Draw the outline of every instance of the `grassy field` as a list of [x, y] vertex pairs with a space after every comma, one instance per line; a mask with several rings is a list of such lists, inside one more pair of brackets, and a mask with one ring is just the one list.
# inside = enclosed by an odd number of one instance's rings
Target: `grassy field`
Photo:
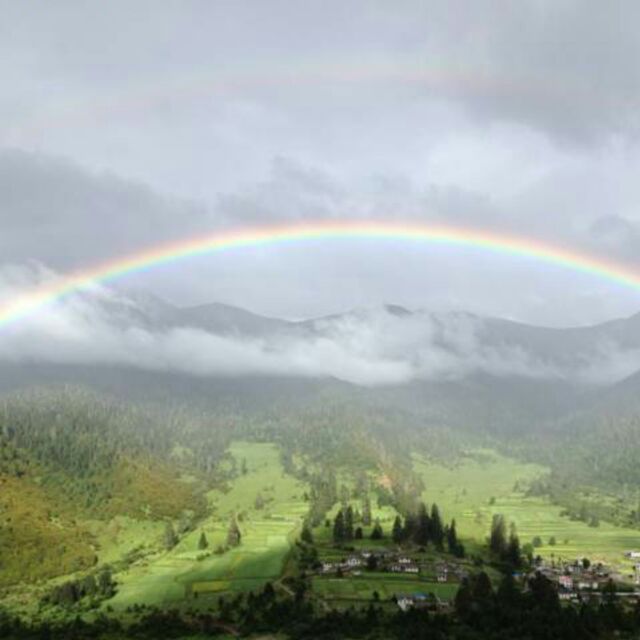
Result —
[[445, 600], [453, 598], [458, 588], [458, 584], [448, 583], [440, 583], [423, 579], [418, 576], [398, 575], [383, 573], [368, 572], [361, 575], [348, 578], [314, 577], [313, 582], [314, 592], [329, 600], [371, 600], [375, 591], [378, 593], [381, 600], [388, 600], [395, 595], [422, 593], [426, 594], [432, 593]]
[[[119, 610], [135, 604], [162, 604], [175, 603], [185, 599], [192, 601], [225, 592], [254, 589], [269, 579], [278, 579], [290, 547], [291, 541], [308, 509], [308, 503], [303, 500], [305, 486], [282, 471], [277, 448], [270, 444], [235, 442], [229, 450], [238, 462], [238, 469], [246, 465], [246, 473], [235, 478], [229, 491], [211, 491], [208, 496], [211, 515], [195, 530], [183, 537], [177, 546], [169, 552], [159, 554], [117, 576], [120, 583], [118, 593], [108, 604]], [[221, 554], [214, 553], [215, 548], [225, 543], [231, 517], [237, 517], [242, 535], [241, 545]], [[196, 547], [203, 530], [209, 542], [206, 557], [197, 559], [204, 554]], [[265, 500], [265, 507], [257, 510], [255, 502], [259, 492]]]
[[[603, 522], [596, 529], [578, 521], [572, 521], [560, 515], [561, 508], [540, 497], [526, 497], [520, 488], [526, 488], [527, 482], [546, 471], [543, 467], [520, 463], [489, 451], [481, 451], [449, 467], [414, 456], [414, 468], [422, 476], [426, 488], [423, 494], [424, 502], [436, 502], [447, 520], [455, 517], [461, 537], [482, 541], [488, 536], [493, 513], [502, 513], [509, 523], [514, 521], [522, 544], [530, 542], [534, 536], [540, 536], [544, 545], [535, 551], [544, 557], [572, 559], [585, 556], [594, 561], [603, 561], [622, 570], [630, 567], [623, 557], [624, 550], [640, 548], [640, 531], [616, 527]], [[552, 536], [557, 540], [555, 545], [548, 544]]]

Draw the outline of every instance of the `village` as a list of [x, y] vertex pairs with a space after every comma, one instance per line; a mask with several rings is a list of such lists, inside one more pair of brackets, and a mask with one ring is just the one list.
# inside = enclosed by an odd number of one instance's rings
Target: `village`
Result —
[[[415, 583], [416, 591], [409, 593], [396, 593], [392, 598], [403, 612], [413, 608], [444, 612], [451, 609], [453, 599], [436, 595], [430, 588], [432, 583], [458, 585], [470, 575], [469, 564], [457, 559], [419, 559], [405, 552], [386, 549], [361, 549], [337, 560], [324, 560], [317, 571], [318, 575], [340, 578], [359, 577], [365, 572], [371, 572], [413, 576], [420, 579]], [[640, 602], [640, 551], [627, 551], [623, 557], [628, 561], [638, 561], [633, 564], [633, 573], [623, 574], [600, 562], [591, 563], [586, 557], [567, 560], [557, 558], [545, 559], [538, 556], [529, 570], [518, 571], [513, 574], [516, 581], [525, 592], [528, 588], [528, 581], [539, 573], [557, 585], [559, 599], [568, 603], [601, 600], [606, 592], [610, 596]]]
[[537, 573], [541, 574], [557, 585], [559, 598], [564, 601], [579, 602], [589, 599], [600, 600], [605, 592], [616, 597], [640, 600], [640, 551], [626, 551], [624, 557], [628, 560], [639, 560], [633, 566], [633, 573], [625, 575], [600, 562], [592, 564], [588, 558], [578, 558], [572, 561], [565, 561], [561, 559], [553, 559], [549, 562], [539, 557], [535, 560], [533, 568], [528, 572], [515, 575], [524, 584]]
[[337, 562], [323, 562], [321, 568], [321, 574], [335, 574], [340, 577], [349, 574], [356, 576], [360, 575], [363, 569], [386, 573], [407, 574], [420, 575], [438, 583], [459, 582], [470, 574], [460, 563], [450, 560], [441, 560], [436, 562], [422, 561], [414, 559], [405, 554], [389, 550], [378, 550], [374, 552], [367, 550], [360, 550]]

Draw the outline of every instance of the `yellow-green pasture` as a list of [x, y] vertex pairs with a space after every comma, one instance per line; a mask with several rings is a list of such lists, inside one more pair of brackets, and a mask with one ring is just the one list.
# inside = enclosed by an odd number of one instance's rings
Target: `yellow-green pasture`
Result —
[[[547, 471], [544, 467], [520, 462], [483, 449], [449, 466], [414, 456], [414, 468], [422, 477], [425, 487], [422, 497], [428, 503], [436, 502], [446, 520], [456, 518], [458, 533], [466, 542], [471, 539], [482, 544], [489, 534], [493, 514], [503, 514], [507, 522], [515, 524], [522, 545], [530, 541], [538, 535], [544, 544], [535, 551], [543, 556], [570, 559], [587, 557], [592, 561], [602, 561], [629, 574], [631, 564], [624, 559], [624, 550], [640, 549], [640, 531], [618, 527], [604, 522], [594, 528], [581, 521], [572, 521], [560, 515], [562, 509], [543, 497], [526, 497], [525, 492], [528, 482]], [[556, 545], [548, 543], [554, 537]]]
[[[174, 549], [143, 561], [116, 576], [119, 583], [117, 595], [107, 603], [118, 611], [134, 604], [165, 604], [197, 599], [201, 596], [257, 588], [267, 580], [277, 579], [280, 575], [293, 538], [308, 510], [308, 504], [303, 497], [306, 486], [283, 472], [277, 447], [271, 444], [236, 442], [229, 448], [240, 469], [244, 460], [247, 472], [234, 479], [228, 491], [215, 490], [208, 493], [211, 515], [194, 530], [183, 537]], [[236, 518], [242, 534], [241, 544], [223, 553], [216, 553], [216, 549], [226, 544], [227, 532], [231, 518]], [[207, 536], [208, 548], [204, 551], [198, 549], [198, 541], [202, 532]], [[259, 492], [266, 502], [262, 509], [257, 509], [255, 503]]]

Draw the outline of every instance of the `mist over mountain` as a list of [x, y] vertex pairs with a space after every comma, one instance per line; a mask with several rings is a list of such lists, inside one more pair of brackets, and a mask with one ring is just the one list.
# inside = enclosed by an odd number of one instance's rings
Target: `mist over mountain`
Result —
[[484, 375], [506, 382], [510, 379], [553, 382], [580, 386], [606, 386], [620, 381], [640, 371], [640, 315], [588, 327], [568, 328], [546, 328], [463, 312], [433, 312], [423, 309], [411, 310], [395, 305], [362, 308], [318, 318], [296, 321], [266, 317], [243, 309], [219, 303], [180, 308], [148, 293], [127, 295], [102, 287], [70, 295], [5, 328], [0, 355], [3, 362], [122, 367], [203, 377], [238, 378], [245, 376], [332, 379], [363, 387], [397, 387], [410, 383], [460, 381]]
[[245, 411], [290, 405], [364, 407], [400, 412], [430, 425], [518, 432], [565, 422], [594, 423], [602, 417], [636, 412], [640, 373], [640, 315], [587, 327], [556, 329], [535, 326], [463, 312], [433, 312], [392, 305], [357, 309], [328, 316], [297, 321], [266, 317], [243, 309], [219, 303], [182, 308], [147, 293], [124, 294], [102, 289], [72, 295], [17, 325], [6, 328], [8, 335], [0, 346], [0, 389], [5, 392], [28, 387], [68, 384], [86, 386], [128, 401], [162, 403], [186, 403], [203, 408], [242, 407]]

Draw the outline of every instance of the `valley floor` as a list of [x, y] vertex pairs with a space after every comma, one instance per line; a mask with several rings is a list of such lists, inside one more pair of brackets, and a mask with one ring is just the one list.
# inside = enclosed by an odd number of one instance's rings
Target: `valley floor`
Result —
[[[115, 563], [134, 549], [145, 549], [137, 559], [113, 573], [117, 588], [115, 596], [102, 602], [100, 611], [128, 620], [142, 607], [176, 607], [183, 610], [210, 611], [218, 607], [220, 597], [229, 598], [239, 593], [260, 590], [268, 580], [280, 591], [288, 589], [281, 579], [309, 508], [307, 484], [284, 472], [278, 448], [274, 444], [237, 441], [228, 450], [241, 469], [226, 488], [208, 492], [208, 514], [169, 551], [162, 550], [162, 525], [157, 522], [118, 517], [107, 523], [89, 523], [100, 542], [101, 561]], [[527, 484], [547, 471], [542, 467], [518, 462], [491, 451], [479, 450], [467, 454], [449, 465], [414, 455], [413, 466], [424, 482], [422, 498], [426, 504], [437, 503], [446, 522], [455, 517], [459, 536], [467, 548], [467, 559], [458, 560], [430, 549], [411, 551], [408, 560], [422, 567], [415, 575], [370, 571], [359, 568], [342, 577], [316, 569], [311, 572], [311, 598], [323, 609], [366, 605], [374, 600], [390, 611], [397, 606], [392, 598], [407, 594], [432, 594], [445, 603], [453, 600], [462, 576], [474, 572], [471, 556], [486, 556], [485, 542], [494, 514], [503, 514], [508, 523], [514, 522], [523, 545], [537, 536], [542, 540], [535, 553], [555, 561], [587, 557], [593, 562], [600, 561], [616, 569], [622, 579], [632, 582], [632, 563], [624, 557], [624, 551], [640, 548], [640, 531], [615, 527], [603, 522], [598, 528], [560, 516], [561, 509], [543, 498], [526, 496]], [[342, 563], [351, 555], [397, 549], [390, 541], [391, 526], [398, 512], [391, 506], [378, 507], [372, 490], [372, 519], [380, 522], [385, 534], [384, 540], [370, 540], [371, 526], [363, 527], [363, 539], [353, 541], [349, 551], [333, 547], [331, 528], [323, 523], [312, 530], [321, 563]], [[37, 591], [13, 590], [6, 602], [23, 614], [47, 617], [47, 609], [39, 611], [29, 596]], [[236, 518], [243, 536], [239, 545], [224, 551], [230, 520]], [[454, 569], [444, 581], [438, 579], [436, 567], [444, 561]], [[351, 504], [355, 511], [362, 511], [363, 503], [353, 498]], [[209, 546], [200, 550], [198, 542], [204, 532]], [[327, 515], [330, 521], [339, 508], [337, 503]], [[349, 472], [341, 472], [340, 481], [349, 482]], [[88, 620], [99, 611], [84, 610]], [[61, 583], [66, 578], [59, 578], [51, 583]]]

